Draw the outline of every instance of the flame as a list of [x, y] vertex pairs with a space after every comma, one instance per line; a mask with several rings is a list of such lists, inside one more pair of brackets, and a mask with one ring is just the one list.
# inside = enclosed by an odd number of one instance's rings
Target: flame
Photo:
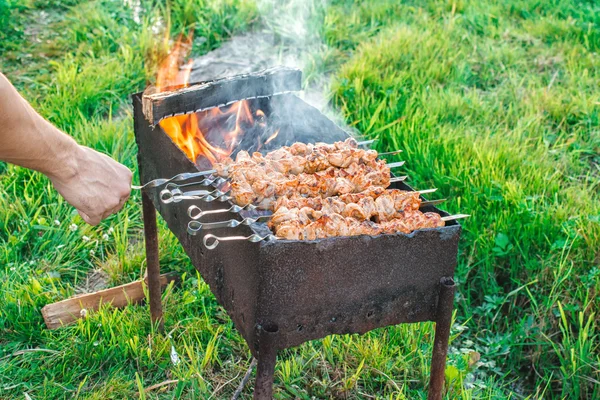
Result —
[[[243, 100], [234, 103], [230, 106], [221, 108], [213, 108], [207, 111], [170, 117], [160, 121], [159, 126], [186, 155], [192, 162], [197, 163], [202, 156], [213, 165], [231, 154], [240, 142], [246, 128], [255, 125], [255, 119], [247, 100]], [[192, 59], [185, 64], [185, 59], [191, 47], [191, 35], [186, 38], [180, 36], [165, 59], [161, 62], [156, 81], [156, 89], [160, 92], [172, 86], [188, 87], [192, 68]], [[259, 126], [264, 127], [265, 113], [261, 110], [256, 110], [256, 118], [260, 120]], [[277, 136], [277, 132], [264, 142], [266, 144]], [[234, 120], [236, 124], [232, 127]]]
[[275, 133], [270, 136], [264, 143], [265, 146], [267, 144], [276, 138], [279, 132], [279, 129], [275, 131]]

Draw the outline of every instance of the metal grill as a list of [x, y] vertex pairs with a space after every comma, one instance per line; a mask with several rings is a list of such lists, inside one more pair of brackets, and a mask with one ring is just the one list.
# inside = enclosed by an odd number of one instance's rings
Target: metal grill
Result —
[[[206, 202], [190, 199], [168, 202], [160, 200], [163, 186], [145, 189], [143, 193], [144, 218], [152, 315], [155, 321], [161, 320], [157, 235], [155, 209], [159, 212], [175, 235], [219, 302], [227, 312], [259, 362], [254, 399], [271, 399], [273, 379], [277, 351], [332, 334], [364, 333], [377, 328], [404, 323], [436, 321], [436, 330], [429, 393], [429, 399], [441, 399], [454, 292], [453, 279], [461, 227], [455, 220], [440, 228], [419, 230], [407, 235], [401, 233], [370, 236], [335, 237], [311, 241], [271, 240], [226, 242], [209, 251], [203, 242], [208, 235], [222, 236], [264, 237], [272, 234], [264, 223], [250, 221], [235, 228], [225, 227], [190, 235], [188, 231], [190, 205], [201, 207], [206, 222], [239, 219], [240, 212], [246, 217], [257, 217], [253, 210], [238, 210], [230, 200]], [[221, 81], [219, 91], [210, 82], [168, 95], [170, 107], [152, 105], [156, 100], [140, 93], [133, 95], [135, 127], [141, 184], [184, 173], [198, 174], [199, 167], [189, 160], [156, 123], [166, 116], [210, 107], [200, 86], [210, 89], [216, 106], [242, 99], [237, 96], [226, 97], [232, 92], [223, 88]], [[315, 109], [288, 91], [299, 89], [298, 71], [284, 70], [269, 71], [270, 93], [259, 82], [265, 82], [263, 73], [226, 78], [249, 101], [251, 108], [260, 107], [284, 132], [270, 145], [273, 149], [293, 142], [330, 142], [347, 139], [348, 134]], [[193, 189], [211, 193], [216, 187], [213, 182], [196, 179]], [[391, 187], [406, 190], [413, 189], [398, 179]], [[431, 204], [422, 209], [449, 216]], [[240, 149], [249, 149], [254, 141], [240, 142]]]

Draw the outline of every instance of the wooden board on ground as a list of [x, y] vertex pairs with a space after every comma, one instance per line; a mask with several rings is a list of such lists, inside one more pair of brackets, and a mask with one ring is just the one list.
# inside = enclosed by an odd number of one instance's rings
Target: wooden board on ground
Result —
[[[142, 281], [137, 281], [131, 283], [91, 293], [80, 295], [64, 300], [44, 306], [41, 311], [46, 325], [49, 329], [54, 329], [71, 323], [82, 317], [85, 312], [98, 310], [101, 304], [110, 304], [114, 307], [120, 308], [132, 303], [137, 303], [145, 299], [145, 297], [142, 285]], [[165, 287], [171, 282], [179, 280], [179, 275], [174, 273], [160, 275], [160, 279], [161, 287]]]

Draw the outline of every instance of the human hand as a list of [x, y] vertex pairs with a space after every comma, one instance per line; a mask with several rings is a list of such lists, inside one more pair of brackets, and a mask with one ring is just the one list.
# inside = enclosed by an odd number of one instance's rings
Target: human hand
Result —
[[130, 196], [132, 176], [131, 172], [128, 168], [107, 156], [85, 146], [76, 145], [71, 161], [75, 168], [61, 168], [62, 173], [51, 175], [49, 177], [57, 191], [63, 196], [65, 200], [76, 208], [83, 219], [90, 225], [97, 225], [102, 220], [119, 211]]

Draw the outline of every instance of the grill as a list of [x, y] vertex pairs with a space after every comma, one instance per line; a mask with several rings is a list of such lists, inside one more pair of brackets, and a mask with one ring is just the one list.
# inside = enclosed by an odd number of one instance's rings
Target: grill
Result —
[[[156, 209], [164, 219], [219, 302], [223, 306], [258, 361], [254, 399], [271, 399], [277, 351], [334, 334], [364, 333], [377, 328], [404, 323], [435, 321], [436, 325], [428, 399], [441, 399], [454, 293], [454, 277], [461, 226], [455, 221], [449, 221], [444, 227], [414, 231], [410, 234], [388, 234], [373, 236], [336, 237], [311, 241], [275, 240], [223, 242], [210, 251], [203, 242], [207, 233], [217, 236], [265, 237], [271, 233], [263, 222], [190, 235], [187, 230], [189, 221], [188, 208], [194, 204], [207, 211], [231, 208], [232, 202], [175, 201], [168, 203], [162, 202], [159, 188], [145, 188], [142, 194], [151, 310], [153, 321], [162, 324], [160, 297]], [[251, 110], [262, 109], [270, 125], [282, 132], [263, 149], [269, 150], [298, 141], [308, 143], [345, 140], [349, 135], [317, 110], [292, 93], [300, 89], [301, 71], [277, 67], [268, 71], [196, 84], [162, 93], [133, 95], [135, 131], [141, 184], [146, 184], [156, 179], [187, 173], [193, 175], [210, 166], [192, 162], [157, 123], [166, 117], [221, 107], [246, 99]], [[262, 131], [258, 129], [245, 133], [236, 149], [255, 150]], [[229, 212], [212, 215], [215, 220], [241, 219], [238, 213]], [[390, 187], [407, 190], [413, 189], [399, 180]], [[449, 215], [430, 205], [421, 210]], [[215, 186], [189, 186], [195, 189], [211, 191]]]

